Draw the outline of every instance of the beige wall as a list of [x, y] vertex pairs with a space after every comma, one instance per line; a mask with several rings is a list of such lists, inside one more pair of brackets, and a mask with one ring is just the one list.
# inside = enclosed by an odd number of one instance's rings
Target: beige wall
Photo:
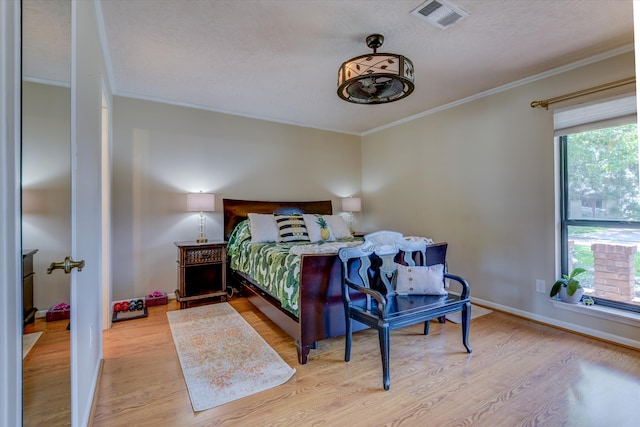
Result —
[[142, 296], [157, 289], [172, 293], [176, 288], [176, 250], [173, 241], [194, 240], [197, 235], [197, 213], [186, 212], [186, 193], [199, 191], [216, 193], [216, 212], [207, 214], [207, 235], [210, 240], [222, 239], [222, 198], [265, 200], [334, 200], [334, 212], [340, 209], [339, 198], [360, 193], [361, 181], [359, 137], [156, 103], [115, 96], [113, 107], [113, 295], [114, 300]]
[[362, 152], [364, 230], [388, 228], [412, 235], [427, 235], [439, 241], [448, 241], [450, 270], [466, 277], [471, 285], [473, 297], [543, 320], [557, 319], [638, 341], [638, 329], [631, 326], [559, 310], [550, 303], [548, 294], [535, 293], [535, 279], [544, 279], [548, 290], [556, 277], [556, 217], [554, 172], [556, 151], [553, 138], [553, 112], [529, 107], [531, 100], [547, 98], [634, 75], [633, 52], [505, 91], [363, 137]]
[[[535, 293], [535, 279], [544, 279], [548, 290], [556, 275], [556, 222], [552, 112], [528, 107], [530, 102], [633, 75], [633, 54], [628, 54], [537, 81], [360, 138], [346, 135], [115, 96], [113, 106], [113, 300], [142, 296], [156, 288], [170, 293], [176, 289], [175, 241], [193, 240], [197, 233], [197, 214], [185, 212], [187, 192], [204, 190], [216, 193], [217, 212], [207, 214], [207, 234], [210, 240], [222, 238], [222, 198], [289, 200], [333, 199], [335, 212], [340, 210], [339, 197], [363, 193], [363, 213], [356, 217], [356, 230], [394, 229], [409, 235], [423, 235], [450, 242], [450, 269], [469, 278], [473, 297], [543, 321], [556, 319], [608, 334], [638, 340], [636, 327], [555, 309], [545, 294]], [[25, 246], [44, 248], [43, 239], [36, 236], [33, 224], [25, 227]], [[47, 131], [46, 144], [67, 139], [63, 131], [50, 132], [63, 125], [64, 118], [46, 118], [60, 123]], [[69, 291], [61, 287], [60, 294], [52, 294], [40, 303], [44, 308], [65, 299]], [[46, 102], [61, 97], [43, 94], [36, 104], [57, 115], [64, 111], [46, 107]], [[56, 211], [69, 204], [62, 198], [47, 196], [48, 203], [56, 199]], [[45, 279], [46, 257], [41, 253], [40, 279]], [[54, 225], [37, 225], [52, 234]], [[24, 221], [45, 221], [27, 214]], [[48, 148], [38, 153], [46, 159]], [[46, 89], [57, 93], [61, 88]]]
[[22, 228], [23, 247], [27, 249], [39, 249], [34, 258], [34, 306], [41, 310], [46, 310], [61, 302], [69, 303], [69, 276], [64, 274], [45, 274], [50, 262], [61, 262], [70, 252], [70, 88], [25, 82], [23, 86], [22, 145], [22, 175], [23, 205]]

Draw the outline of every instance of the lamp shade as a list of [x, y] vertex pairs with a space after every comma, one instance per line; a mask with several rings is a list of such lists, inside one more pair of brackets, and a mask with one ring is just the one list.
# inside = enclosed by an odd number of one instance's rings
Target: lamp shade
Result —
[[187, 193], [187, 211], [206, 212], [210, 212], [215, 210], [215, 194], [209, 193]]
[[361, 210], [361, 198], [349, 197], [347, 198], [343, 198], [342, 201], [342, 211], [347, 212], [360, 212]]

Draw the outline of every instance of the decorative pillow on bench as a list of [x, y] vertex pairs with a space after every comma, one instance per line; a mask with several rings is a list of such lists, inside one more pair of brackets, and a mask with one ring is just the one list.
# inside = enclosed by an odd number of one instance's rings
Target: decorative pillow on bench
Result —
[[431, 266], [407, 266], [398, 264], [397, 268], [395, 292], [401, 295], [446, 295], [447, 293], [444, 287], [444, 264], [439, 264]]

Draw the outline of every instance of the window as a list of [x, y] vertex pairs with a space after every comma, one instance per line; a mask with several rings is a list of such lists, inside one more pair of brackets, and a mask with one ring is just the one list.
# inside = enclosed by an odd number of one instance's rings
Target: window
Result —
[[635, 109], [635, 96], [554, 113], [554, 120], [560, 148], [561, 207], [562, 271], [566, 273], [576, 267], [583, 267], [588, 271], [580, 276], [580, 281], [585, 289], [585, 295], [593, 297], [596, 303], [640, 312], [640, 181], [639, 150]]

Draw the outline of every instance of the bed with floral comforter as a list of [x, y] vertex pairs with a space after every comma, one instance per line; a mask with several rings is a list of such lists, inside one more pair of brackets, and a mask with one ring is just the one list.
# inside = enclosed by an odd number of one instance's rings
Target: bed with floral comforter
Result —
[[231, 260], [230, 265], [233, 270], [245, 273], [259, 283], [261, 289], [280, 302], [283, 309], [299, 317], [299, 295], [300, 269], [302, 254], [337, 254], [339, 247], [358, 245], [362, 243], [362, 239], [342, 239], [330, 242], [306, 243], [295, 242], [289, 243], [251, 243], [251, 237], [248, 219], [238, 225], [229, 239], [227, 253]]
[[[322, 243], [251, 243], [250, 229], [247, 221], [248, 213], [273, 213], [278, 212], [295, 213], [332, 214], [331, 201], [313, 202], [262, 202], [224, 199], [225, 235], [228, 242], [227, 253], [232, 276], [250, 302], [286, 332], [294, 338], [300, 364], [306, 364], [311, 347], [315, 348], [317, 341], [345, 334], [345, 322], [341, 291], [342, 272], [337, 253], [339, 247], [346, 245], [356, 245], [362, 243], [361, 239], [354, 238]], [[365, 328], [356, 326], [355, 330]]]

